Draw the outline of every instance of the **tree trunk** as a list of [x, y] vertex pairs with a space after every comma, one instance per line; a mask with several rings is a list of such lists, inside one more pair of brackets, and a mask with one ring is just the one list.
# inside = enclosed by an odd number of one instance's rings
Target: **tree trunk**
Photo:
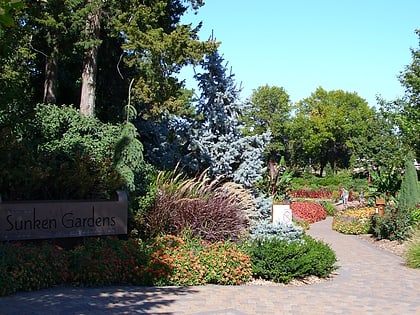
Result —
[[57, 74], [58, 63], [56, 55], [55, 56], [49, 57], [47, 59], [45, 67], [44, 91], [43, 98], [43, 103], [48, 104], [56, 104], [57, 84], [58, 81]]
[[82, 85], [81, 89], [80, 112], [84, 115], [93, 117], [94, 113], [96, 94], [97, 59], [98, 51], [100, 43], [99, 39], [100, 35], [100, 4], [94, 1], [93, 10], [89, 14], [86, 21], [86, 31], [93, 43], [87, 50], [85, 53], [82, 70]]

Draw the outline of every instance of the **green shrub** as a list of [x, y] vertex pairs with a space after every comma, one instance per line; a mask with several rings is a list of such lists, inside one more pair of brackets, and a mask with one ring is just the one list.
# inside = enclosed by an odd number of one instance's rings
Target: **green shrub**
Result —
[[306, 234], [301, 241], [291, 241], [276, 239], [257, 239], [253, 241], [250, 247], [250, 252], [253, 274], [254, 277], [278, 282], [287, 283], [296, 278], [304, 278], [311, 275], [325, 278], [329, 276], [334, 269], [335, 271], [336, 256], [332, 249], [326, 244], [321, 241], [317, 241]]
[[420, 269], [420, 229], [418, 228], [417, 228], [412, 235], [407, 243], [406, 242], [405, 261], [406, 265], [412, 268], [415, 268]]
[[400, 240], [405, 240], [409, 236], [411, 223], [412, 223], [410, 212], [406, 210], [401, 210], [394, 208], [386, 207], [384, 216], [374, 215], [371, 222], [373, 234], [379, 239]]

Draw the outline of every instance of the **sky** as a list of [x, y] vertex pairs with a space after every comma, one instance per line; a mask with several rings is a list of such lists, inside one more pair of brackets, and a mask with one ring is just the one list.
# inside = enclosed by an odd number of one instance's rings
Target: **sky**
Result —
[[[369, 106], [376, 106], [376, 95], [390, 101], [403, 95], [404, 90], [396, 76], [412, 62], [411, 49], [419, 49], [419, 39], [414, 30], [420, 28], [420, 0], [259, 0], [205, 0], [205, 5], [199, 9], [198, 14], [189, 13], [182, 19], [182, 23], [192, 23], [195, 27], [201, 20], [203, 25], [199, 34], [201, 40], [207, 40], [212, 34], [221, 44], [219, 51], [235, 75], [236, 84], [242, 85], [241, 98], [248, 98], [256, 88], [265, 85], [283, 87], [289, 95], [292, 102], [296, 102], [308, 97], [320, 86], [327, 91], [340, 90], [357, 94], [368, 102]], [[196, 83], [192, 78], [193, 70], [189, 69], [182, 71], [181, 78], [186, 80], [187, 88], [196, 88]]]

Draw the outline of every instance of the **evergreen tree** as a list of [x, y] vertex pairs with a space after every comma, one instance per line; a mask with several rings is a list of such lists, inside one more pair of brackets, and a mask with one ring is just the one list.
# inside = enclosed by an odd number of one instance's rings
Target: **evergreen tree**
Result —
[[419, 202], [420, 196], [416, 170], [413, 162], [414, 158], [411, 152], [407, 157], [405, 164], [405, 170], [401, 185], [401, 189], [399, 193], [398, 200], [398, 204], [400, 209], [404, 209], [415, 208], [418, 202]]
[[208, 168], [211, 176], [223, 175], [236, 182], [249, 187], [261, 178], [264, 170], [263, 152], [269, 139], [269, 134], [265, 133], [260, 135], [244, 136], [241, 131], [242, 126], [239, 120], [240, 113], [244, 108], [239, 102], [240, 90], [236, 86], [232, 72], [228, 73], [224, 60], [217, 50], [205, 58], [201, 64], [203, 72], [195, 74], [201, 93], [197, 106], [197, 113], [198, 119], [192, 122], [189, 131], [188, 145], [189, 153], [184, 163], [191, 171], [198, 172]]

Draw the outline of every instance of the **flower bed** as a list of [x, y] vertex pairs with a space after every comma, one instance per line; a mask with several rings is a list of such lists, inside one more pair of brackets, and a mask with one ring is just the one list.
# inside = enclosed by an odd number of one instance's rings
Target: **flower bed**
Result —
[[309, 223], [313, 223], [324, 220], [327, 216], [327, 212], [324, 207], [319, 204], [311, 202], [293, 202], [291, 205], [293, 216], [295, 216], [302, 220], [303, 220]]
[[346, 234], [366, 234], [370, 232], [371, 226], [371, 218], [375, 213], [375, 207], [364, 207], [362, 208], [355, 208], [342, 211], [336, 213], [333, 218], [332, 227], [335, 231]]

